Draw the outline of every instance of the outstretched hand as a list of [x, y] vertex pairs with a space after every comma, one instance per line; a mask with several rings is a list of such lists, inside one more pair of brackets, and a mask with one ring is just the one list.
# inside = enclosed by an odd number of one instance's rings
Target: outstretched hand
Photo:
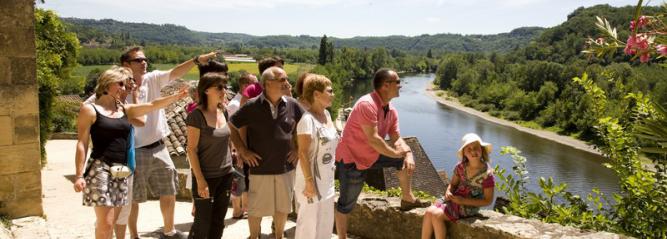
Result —
[[219, 51], [214, 51], [209, 53], [201, 55], [198, 57], [198, 61], [203, 64], [206, 64], [218, 56], [220, 53]]

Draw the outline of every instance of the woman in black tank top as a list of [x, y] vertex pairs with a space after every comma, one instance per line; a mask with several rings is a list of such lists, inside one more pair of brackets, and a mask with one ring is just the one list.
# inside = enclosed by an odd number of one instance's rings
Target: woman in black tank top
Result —
[[[97, 238], [111, 238], [114, 222], [107, 219], [113, 217], [113, 213], [128, 203], [127, 196], [128, 189], [127, 178], [112, 178], [109, 168], [114, 164], [127, 164], [127, 142], [131, 125], [128, 119], [139, 117], [147, 113], [164, 107], [187, 95], [188, 90], [184, 89], [174, 95], [160, 98], [146, 104], [122, 104], [125, 100], [120, 97], [126, 95], [125, 88], [126, 84], [132, 80], [132, 73], [129, 68], [114, 66], [101, 74], [95, 89], [96, 99], [94, 103], [83, 105], [80, 110], [77, 123], [78, 139], [75, 158], [76, 164], [76, 178], [74, 184], [74, 191], [79, 192], [83, 191], [83, 205], [95, 207], [96, 219], [95, 234]], [[88, 149], [89, 138], [93, 140], [93, 148], [89, 165], [84, 171], [84, 164]]]

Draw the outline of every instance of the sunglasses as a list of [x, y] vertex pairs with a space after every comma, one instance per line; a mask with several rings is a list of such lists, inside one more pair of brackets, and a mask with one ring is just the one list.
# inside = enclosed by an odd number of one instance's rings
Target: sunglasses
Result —
[[148, 63], [149, 61], [149, 59], [147, 58], [137, 58], [129, 60], [129, 62], [141, 63], [144, 62]]
[[124, 81], [119, 81], [115, 83], [119, 83], [117, 84], [121, 87], [124, 87], [125, 85]]
[[401, 80], [391, 80], [389, 81], [384, 81], [387, 83], [395, 83], [400, 84], [401, 82]]
[[222, 91], [224, 89], [226, 89], [226, 85], [222, 84], [219, 84], [216, 86], [217, 90]]

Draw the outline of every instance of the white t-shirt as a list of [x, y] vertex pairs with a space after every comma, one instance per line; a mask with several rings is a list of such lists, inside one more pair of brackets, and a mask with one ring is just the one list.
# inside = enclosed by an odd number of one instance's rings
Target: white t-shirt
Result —
[[[135, 148], [137, 148], [151, 144], [169, 135], [171, 132], [168, 126], [164, 109], [161, 109], [149, 112], [146, 116], [146, 121], [144, 127], [135, 127]], [[144, 74], [141, 86], [139, 86], [139, 91], [137, 98], [139, 102], [134, 102], [129, 95], [126, 100], [129, 103], [146, 103], [161, 97], [161, 89], [171, 81], [169, 79], [170, 71], [156, 71], [158, 70]]]
[[[334, 180], [335, 170], [335, 155], [336, 147], [339, 141], [339, 137], [336, 129], [331, 123], [331, 128], [317, 120], [307, 111], [297, 124], [297, 135], [311, 135], [311, 142], [308, 152], [312, 176], [316, 181], [316, 188], [321, 198], [316, 197], [312, 198], [315, 202], [328, 199], [335, 196]], [[307, 203], [305, 197], [302, 193], [305, 187], [305, 180], [301, 166], [301, 161], [299, 161], [296, 170], [296, 176], [294, 189], [298, 200], [302, 203]], [[328, 111], [325, 111], [327, 122], [331, 122], [331, 117]]]
[[242, 96], [240, 92], [236, 94], [227, 105], [226, 108], [228, 115], [230, 116], [237, 112], [239, 110], [240, 106], [240, 101]]

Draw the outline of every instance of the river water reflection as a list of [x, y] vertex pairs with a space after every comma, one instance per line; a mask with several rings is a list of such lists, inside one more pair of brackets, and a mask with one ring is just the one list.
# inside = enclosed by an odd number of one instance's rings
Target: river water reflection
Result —
[[[403, 75], [401, 81], [403, 85], [399, 98], [395, 98], [392, 102], [399, 112], [400, 127], [402, 136], [417, 136], [437, 170], [446, 170], [450, 176], [451, 171], [457, 162], [456, 152], [460, 144], [460, 139], [465, 133], [474, 132], [480, 135], [482, 139], [494, 144], [494, 151], [491, 156], [493, 166], [497, 165], [510, 171], [513, 164], [509, 156], [499, 156], [500, 146], [513, 146], [519, 149], [526, 158], [531, 183], [527, 185], [529, 190], [538, 191], [539, 187], [536, 182], [539, 177], [553, 177], [555, 182], [566, 182], [570, 191], [585, 197], [593, 188], [597, 188], [610, 197], [612, 192], [618, 192], [619, 188], [616, 175], [610, 170], [600, 164], [605, 160], [600, 156], [576, 149], [547, 140], [504, 126], [498, 125], [440, 104], [423, 92], [427, 86], [434, 78], [434, 74]], [[346, 92], [346, 95], [352, 94], [356, 98], [370, 91], [371, 87], [370, 84], [360, 84], [351, 92]]]

